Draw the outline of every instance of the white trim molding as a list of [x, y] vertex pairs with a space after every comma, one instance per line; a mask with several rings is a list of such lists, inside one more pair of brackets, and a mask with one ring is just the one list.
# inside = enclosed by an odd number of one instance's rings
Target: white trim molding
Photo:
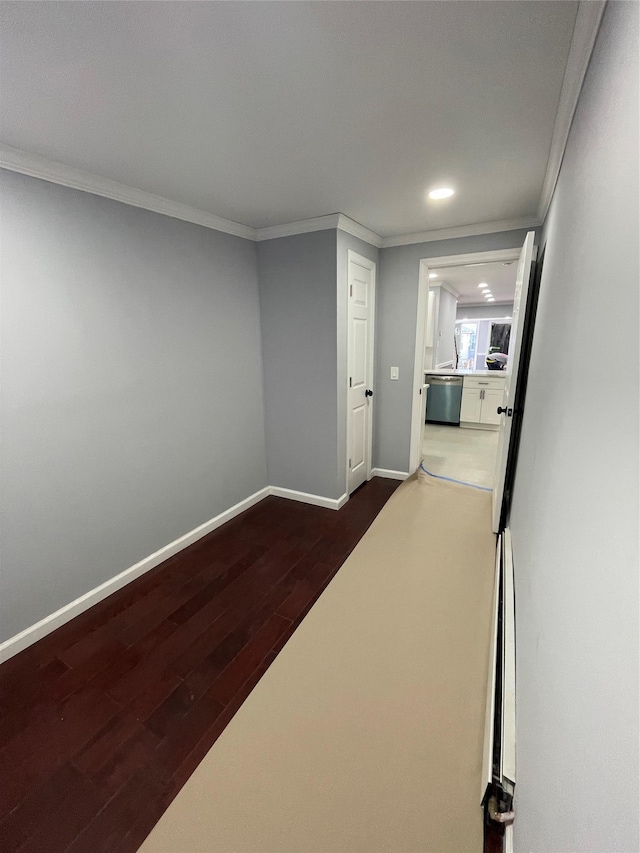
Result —
[[254, 239], [257, 241], [261, 241], [273, 239], [324, 230], [338, 229], [339, 214], [331, 214], [323, 216], [302, 220], [275, 226], [256, 229]]
[[336, 500], [321, 496], [278, 487], [267, 486], [170, 543], [49, 615], [0, 644], [0, 664], [39, 640], [144, 574], [154, 568], [240, 514], [271, 495], [335, 510], [339, 509], [347, 503], [348, 497], [346, 493]]
[[270, 495], [270, 487], [266, 487], [248, 497], [128, 568], [26, 629], [0, 644], [0, 663], [18, 653], [137, 578], [152, 569]]
[[504, 853], [514, 853], [514, 828], [513, 823], [505, 825], [504, 844]]
[[407, 479], [410, 476], [408, 472], [405, 472], [388, 469], [377, 468], [373, 468], [371, 472], [372, 477], [377, 476], [383, 478], [398, 480], [403, 481]]
[[382, 238], [382, 248], [453, 239], [461, 237], [475, 236], [513, 230], [529, 230], [540, 226], [541, 222], [540, 218], [528, 216], [518, 218], [480, 223], [397, 236]]
[[9, 170], [81, 191], [107, 198], [174, 218], [247, 239], [255, 240], [255, 229], [136, 188], [131, 187], [109, 179], [6, 145], [0, 143], [0, 167]]
[[384, 238], [342, 213], [336, 213], [258, 229], [232, 221], [216, 215], [92, 173], [4, 144], [0, 144], [0, 168], [15, 172], [106, 198], [253, 241], [261, 241], [317, 231], [335, 229], [343, 230], [378, 248], [415, 243], [529, 227], [535, 225], [530, 219], [505, 221], [466, 226], [397, 237]]
[[437, 288], [443, 289], [453, 295], [457, 300], [460, 296], [459, 292], [454, 289], [449, 283], [445, 281], [439, 282], [430, 282], [430, 289]]
[[330, 229], [342, 230], [378, 248], [490, 233], [540, 225], [529, 218], [478, 224], [388, 238], [384, 238], [342, 213], [337, 213], [256, 229], [224, 218], [65, 164], [0, 143], [0, 168], [15, 172], [106, 198], [253, 241], [260, 241]]
[[578, 7], [572, 38], [560, 95], [539, 205], [538, 214], [540, 221], [544, 221], [548, 211], [560, 170], [569, 134], [578, 100], [606, 4], [606, 0], [581, 0]]
[[321, 507], [334, 510], [338, 510], [347, 503], [348, 496], [345, 492], [339, 499], [333, 499], [321, 496], [280, 487], [272, 487], [269, 487], [269, 494], [274, 496], [296, 501]]
[[383, 238], [374, 232], [343, 214], [339, 214], [337, 228], [356, 237], [377, 248], [381, 248], [383, 243]]
[[[520, 258], [521, 248], [497, 250], [482, 252], [462, 254], [421, 259], [419, 263], [425, 265], [426, 270], [433, 268], [438, 268], [455, 267], [469, 265], [480, 265], [505, 261], [516, 260]], [[430, 288], [436, 285], [437, 283], [429, 281]]]
[[232, 221], [216, 215], [92, 173], [4, 144], [0, 144], [0, 167], [15, 172], [154, 212], [253, 241], [259, 241], [324, 230], [339, 229], [351, 234], [379, 248], [382, 244], [382, 237], [343, 214], [337, 213], [258, 229]]
[[323, 230], [338, 229], [357, 237], [365, 242], [378, 248], [382, 245], [383, 239], [374, 232], [341, 213], [337, 213], [293, 222], [280, 225], [256, 229], [255, 234], [255, 241], [261, 241]]

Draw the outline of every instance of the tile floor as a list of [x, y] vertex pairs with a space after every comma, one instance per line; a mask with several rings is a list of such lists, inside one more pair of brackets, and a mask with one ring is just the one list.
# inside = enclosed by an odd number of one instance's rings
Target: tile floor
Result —
[[426, 423], [423, 429], [423, 465], [430, 473], [462, 480], [477, 485], [492, 487], [498, 439], [498, 430], [479, 430]]

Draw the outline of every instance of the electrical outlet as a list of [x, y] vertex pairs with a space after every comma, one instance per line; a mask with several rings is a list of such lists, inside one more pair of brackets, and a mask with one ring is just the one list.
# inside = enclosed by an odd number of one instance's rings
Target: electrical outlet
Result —
[[399, 378], [399, 368], [397, 367], [391, 367], [390, 370], [390, 379], [393, 380], [398, 380]]

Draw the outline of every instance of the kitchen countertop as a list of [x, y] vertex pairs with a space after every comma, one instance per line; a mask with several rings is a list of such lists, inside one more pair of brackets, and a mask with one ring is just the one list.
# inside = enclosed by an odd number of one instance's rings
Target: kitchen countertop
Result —
[[434, 369], [432, 370], [425, 370], [424, 373], [425, 377], [433, 375], [434, 376], [440, 375], [445, 376], [464, 376], [504, 378], [506, 371], [486, 370], [458, 369]]

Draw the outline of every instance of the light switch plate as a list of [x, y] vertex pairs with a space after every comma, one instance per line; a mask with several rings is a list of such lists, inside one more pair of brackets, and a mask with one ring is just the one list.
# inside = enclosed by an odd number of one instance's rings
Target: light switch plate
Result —
[[393, 380], [398, 380], [399, 378], [399, 368], [397, 367], [391, 367], [390, 370], [390, 379]]

